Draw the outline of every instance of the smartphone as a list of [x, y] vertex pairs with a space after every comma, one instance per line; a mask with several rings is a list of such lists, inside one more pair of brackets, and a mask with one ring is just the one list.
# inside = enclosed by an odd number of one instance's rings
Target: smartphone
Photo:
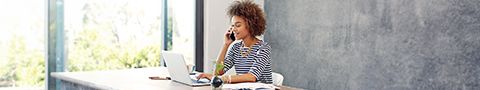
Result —
[[229, 35], [230, 39], [232, 39], [234, 42], [236, 40], [233, 32]]

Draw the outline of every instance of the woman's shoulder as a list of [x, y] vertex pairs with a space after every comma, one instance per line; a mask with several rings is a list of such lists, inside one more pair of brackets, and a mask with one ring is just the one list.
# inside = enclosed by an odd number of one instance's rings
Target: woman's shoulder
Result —
[[269, 50], [271, 48], [269, 44], [267, 44], [269, 43], [262, 40], [260, 40], [259, 43], [261, 49], [268, 49]]
[[261, 44], [267, 46], [271, 46], [268, 44], [269, 43], [263, 40], [261, 40]]
[[233, 42], [233, 45], [231, 46], [238, 47], [242, 45], [242, 41], [237, 41], [239, 42]]
[[230, 48], [240, 48], [242, 46], [242, 42], [241, 41], [239, 42], [234, 42], [232, 43], [233, 45], [232, 44]]

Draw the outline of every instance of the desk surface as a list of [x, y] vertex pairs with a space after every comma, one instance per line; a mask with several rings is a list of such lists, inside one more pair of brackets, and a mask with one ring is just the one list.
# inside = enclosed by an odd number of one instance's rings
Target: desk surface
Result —
[[[213, 88], [210, 86], [192, 87], [182, 84], [174, 82], [170, 80], [152, 80], [147, 77], [158, 76], [162, 77], [169, 76], [168, 71], [165, 67], [157, 67], [153, 68], [130, 69], [122, 70], [99, 71], [79, 72], [58, 72], [50, 74], [55, 78], [62, 80], [71, 82], [99, 89], [118, 89], [133, 90], [137, 89], [148, 90], [178, 90], [191, 89], [198, 90], [196, 89], [203, 90], [210, 90]], [[281, 89], [284, 90], [297, 89], [290, 87], [284, 86], [280, 86]]]

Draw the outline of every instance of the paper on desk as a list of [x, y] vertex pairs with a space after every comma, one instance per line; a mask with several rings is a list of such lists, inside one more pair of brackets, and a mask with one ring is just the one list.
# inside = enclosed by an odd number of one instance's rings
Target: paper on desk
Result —
[[270, 90], [279, 89], [278, 87], [273, 85], [273, 84], [257, 83], [237, 83], [235, 84], [226, 84], [222, 85], [222, 89], [235, 89], [233, 90], [240, 89], [248, 89], [246, 88], [254, 90], [259, 89], [265, 89]]

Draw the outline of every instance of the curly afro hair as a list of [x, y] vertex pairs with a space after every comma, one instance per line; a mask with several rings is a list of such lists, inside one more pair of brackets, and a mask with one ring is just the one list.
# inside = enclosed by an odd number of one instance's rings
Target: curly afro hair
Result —
[[230, 18], [231, 18], [234, 16], [238, 16], [243, 18], [247, 23], [248, 28], [250, 33], [254, 36], [258, 36], [262, 35], [265, 31], [266, 26], [266, 22], [264, 14], [261, 8], [256, 4], [250, 0], [237, 0], [232, 3], [232, 4], [228, 9], [227, 13]]

